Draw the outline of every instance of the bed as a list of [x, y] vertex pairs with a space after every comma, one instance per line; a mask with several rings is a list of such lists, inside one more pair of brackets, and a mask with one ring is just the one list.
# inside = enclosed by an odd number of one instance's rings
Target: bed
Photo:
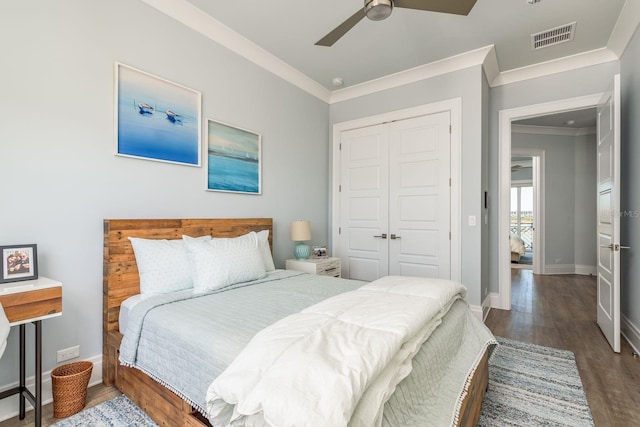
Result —
[[511, 260], [513, 262], [518, 263], [521, 257], [526, 253], [525, 242], [518, 235], [510, 234], [509, 238], [510, 242]]
[[[206, 415], [205, 403], [186, 386], [176, 385], [163, 378], [163, 373], [119, 363], [121, 349], [130, 351], [123, 337], [120, 325], [122, 302], [140, 293], [140, 280], [134, 252], [129, 237], [148, 239], [180, 239], [183, 235], [192, 236], [238, 237], [247, 233], [268, 230], [268, 243], [272, 245], [272, 220], [268, 218], [248, 219], [202, 219], [104, 220], [103, 327], [103, 382], [107, 385], [114, 385], [144, 410], [160, 425], [184, 425], [197, 426], [210, 425]], [[434, 392], [421, 384], [420, 367], [429, 365], [433, 352], [446, 352], [446, 359], [457, 360], [464, 369], [461, 392], [451, 391], [459, 394], [455, 401], [452, 425], [469, 426], [476, 425], [488, 379], [488, 357], [494, 342], [488, 331], [473, 335], [475, 355], [463, 348], [453, 339], [459, 326], [479, 328], [465, 303], [457, 301], [443, 318], [441, 324], [421, 347], [414, 359], [415, 369], [398, 385], [397, 389], [384, 405], [384, 419], [381, 425], [412, 425], [411, 419], [429, 406], [423, 405], [428, 399], [431, 405], [444, 397], [433, 396]], [[245, 302], [251, 299], [277, 301], [276, 294], [288, 299], [299, 299], [300, 308], [334, 294], [358, 289], [363, 284], [344, 279], [326, 278], [300, 273], [278, 270], [248, 286], [239, 286], [230, 290], [206, 296], [214, 299], [206, 302], [206, 307], [217, 307], [211, 311], [219, 313], [240, 297]], [[227, 336], [212, 340], [220, 344], [219, 353], [211, 355], [214, 359], [229, 360], [246, 344], [246, 336], [280, 316], [271, 305], [265, 305], [259, 313], [245, 316], [264, 319], [251, 327], [245, 317], [229, 320], [245, 332], [238, 333], [238, 343]], [[135, 324], [137, 318], [155, 318], [176, 328], [181, 316], [175, 313], [196, 312], [197, 308], [181, 308], [163, 302], [148, 310], [154, 315], [137, 315], [133, 310], [126, 323]], [[196, 375], [189, 375], [190, 369], [185, 367], [181, 378], [187, 380]], [[152, 354], [162, 355], [163, 351], [150, 350]], [[198, 353], [199, 349], [195, 347], [188, 353]], [[184, 304], [199, 304], [189, 299]], [[233, 310], [224, 316], [231, 318]]]

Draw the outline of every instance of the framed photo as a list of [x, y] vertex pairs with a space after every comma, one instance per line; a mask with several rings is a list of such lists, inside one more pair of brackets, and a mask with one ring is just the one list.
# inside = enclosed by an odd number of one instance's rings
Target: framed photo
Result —
[[161, 78], [116, 62], [115, 107], [115, 145], [116, 155], [201, 167], [201, 93]]
[[207, 123], [206, 190], [217, 191], [254, 194], [261, 194], [261, 134], [227, 124], [208, 119]]
[[0, 283], [12, 282], [37, 279], [38, 278], [37, 265], [37, 246], [34, 244], [27, 244], [25, 245], [0, 246], [2, 270], [0, 278]]
[[327, 258], [328, 258], [328, 255], [326, 246], [313, 246], [312, 249], [312, 258], [318, 259]]

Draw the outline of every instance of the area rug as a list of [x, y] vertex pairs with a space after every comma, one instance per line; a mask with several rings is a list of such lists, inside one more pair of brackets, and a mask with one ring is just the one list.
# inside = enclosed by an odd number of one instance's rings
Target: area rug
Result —
[[585, 427], [594, 425], [590, 409], [583, 389], [573, 352], [535, 345], [496, 337], [500, 345], [490, 359], [489, 388], [483, 402], [481, 415], [478, 426], [574, 426]]
[[[485, 397], [478, 426], [486, 427], [503, 426], [577, 426], [582, 427], [594, 425], [578, 371], [573, 353], [566, 351], [496, 337], [500, 344], [494, 352], [490, 360], [489, 389]], [[98, 426], [103, 427], [128, 427], [132, 426], [155, 427], [156, 425], [144, 412], [123, 395], [83, 411], [54, 425], [58, 427]]]

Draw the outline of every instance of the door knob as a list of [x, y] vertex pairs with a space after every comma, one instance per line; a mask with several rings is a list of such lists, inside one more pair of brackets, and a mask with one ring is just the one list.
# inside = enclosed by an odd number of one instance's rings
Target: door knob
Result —
[[624, 246], [617, 244], [611, 244], [607, 245], [600, 245], [600, 247], [609, 249], [617, 252], [618, 251], [621, 249], [630, 249], [632, 248], [628, 246]]
[[384, 233], [380, 235], [376, 235], [372, 236], [375, 238], [379, 238], [386, 239], [387, 237], [387, 235], [388, 234]]
[[401, 236], [398, 236], [394, 234], [391, 234], [390, 237], [390, 239], [394, 240], [399, 239], [401, 239]]

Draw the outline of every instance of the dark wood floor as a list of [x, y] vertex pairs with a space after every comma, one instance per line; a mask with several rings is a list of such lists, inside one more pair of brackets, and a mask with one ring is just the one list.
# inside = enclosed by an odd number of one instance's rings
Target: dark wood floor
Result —
[[[574, 353], [596, 426], [640, 426], [640, 359], [634, 359], [631, 347], [622, 339], [622, 353], [614, 354], [596, 324], [596, 285], [594, 277], [574, 275], [550, 276], [533, 275], [531, 270], [513, 270], [512, 271], [512, 311], [492, 309], [485, 322], [495, 335], [531, 343], [569, 350]], [[121, 394], [114, 388], [99, 385], [89, 388], [87, 408]], [[16, 418], [0, 423], [0, 427], [34, 426], [32, 410], [24, 421], [20, 421]], [[43, 408], [43, 427], [57, 422], [52, 415], [53, 409], [51, 403]]]
[[520, 341], [569, 350], [574, 353], [583, 384], [596, 426], [640, 426], [640, 358], [635, 359], [628, 343], [622, 338], [622, 350], [620, 354], [614, 353], [596, 324], [596, 278], [591, 276], [571, 275], [534, 275], [531, 270], [512, 270], [512, 311], [492, 309], [485, 322], [495, 335]]

